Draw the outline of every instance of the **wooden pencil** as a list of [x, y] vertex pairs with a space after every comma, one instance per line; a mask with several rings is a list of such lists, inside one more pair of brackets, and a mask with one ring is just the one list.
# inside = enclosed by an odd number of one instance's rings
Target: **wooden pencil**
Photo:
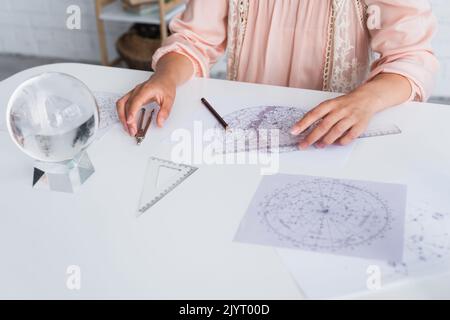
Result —
[[224, 128], [225, 130], [228, 128], [228, 124], [225, 121], [217, 112], [205, 98], [202, 98], [201, 101], [203, 104], [213, 115]]

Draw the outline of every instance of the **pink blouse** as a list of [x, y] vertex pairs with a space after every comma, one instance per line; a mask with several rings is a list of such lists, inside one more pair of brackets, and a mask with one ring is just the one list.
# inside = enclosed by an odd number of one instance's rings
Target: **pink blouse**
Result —
[[[190, 0], [184, 13], [173, 19], [170, 25], [171, 35], [153, 57], [153, 68], [161, 57], [169, 52], [176, 52], [187, 57], [192, 61], [196, 76], [207, 77], [210, 69], [225, 52], [228, 46], [229, 53], [238, 57], [234, 64], [236, 70], [233, 79], [241, 81], [338, 92], [349, 92], [362, 83], [383, 72], [401, 74], [409, 79], [412, 87], [411, 99], [426, 100], [430, 95], [439, 64], [433, 53], [430, 43], [436, 28], [436, 22], [428, 0], [238, 0]], [[236, 47], [236, 35], [231, 32], [236, 29], [242, 40]], [[239, 3], [232, 7], [234, 1]]]

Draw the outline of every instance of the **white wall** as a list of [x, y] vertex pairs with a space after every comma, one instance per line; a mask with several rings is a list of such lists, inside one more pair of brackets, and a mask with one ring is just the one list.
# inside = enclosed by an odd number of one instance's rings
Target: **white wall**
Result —
[[[99, 61], [99, 53], [95, 20], [94, 0], [0, 0], [0, 52], [17, 53], [21, 54], [64, 58], [78, 60]], [[450, 0], [431, 0], [440, 24], [440, 29], [434, 41], [435, 51], [441, 62], [441, 71], [435, 93], [439, 95], [450, 96]], [[70, 31], [65, 27], [67, 6], [77, 4], [82, 8], [82, 29], [78, 31]], [[118, 23], [107, 23], [108, 42], [112, 55], [115, 51], [113, 42], [130, 26]]]
[[[64, 58], [74, 60], [99, 61], [99, 49], [96, 29], [95, 10], [94, 0], [0, 0], [0, 52], [14, 53], [28, 55]], [[73, 4], [79, 5], [82, 13], [81, 30], [70, 30], [66, 28], [67, 8]], [[110, 51], [115, 56], [114, 44], [118, 36], [127, 30], [130, 25], [119, 23], [107, 23], [107, 40]]]

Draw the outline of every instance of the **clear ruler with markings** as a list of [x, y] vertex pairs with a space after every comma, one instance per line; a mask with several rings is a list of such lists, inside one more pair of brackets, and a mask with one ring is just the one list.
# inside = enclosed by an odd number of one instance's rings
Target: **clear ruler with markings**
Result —
[[401, 134], [402, 132], [400, 128], [397, 125], [393, 124], [379, 124], [377, 125], [369, 126], [369, 128], [358, 138], [367, 138], [384, 136]]
[[142, 215], [159, 201], [190, 177], [198, 168], [183, 164], [176, 163], [171, 161], [153, 157], [151, 157], [148, 162], [147, 170], [144, 179], [144, 183], [138, 210], [138, 216]]
[[[298, 147], [299, 141], [303, 138], [307, 136], [307, 133], [300, 138], [295, 138], [287, 131], [281, 131], [280, 139], [281, 141], [276, 145], [277, 147], [273, 149], [266, 145], [261, 146], [257, 143], [251, 143], [251, 140], [246, 136], [240, 137], [240, 139], [246, 139], [245, 143], [240, 143], [240, 150], [238, 146], [232, 144], [236, 141], [230, 139], [233, 147], [219, 151], [218, 153], [248, 152], [249, 151], [261, 150], [264, 152], [283, 152], [281, 153], [298, 151]], [[358, 137], [358, 139], [370, 138], [401, 134], [402, 132], [398, 126], [394, 124], [372, 124], [366, 130], [363, 134]]]

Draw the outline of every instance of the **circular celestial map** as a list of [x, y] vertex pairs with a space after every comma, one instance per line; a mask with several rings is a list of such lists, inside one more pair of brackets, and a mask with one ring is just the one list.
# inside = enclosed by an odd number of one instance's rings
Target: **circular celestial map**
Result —
[[[219, 138], [225, 140], [228, 147], [227, 151], [244, 151], [265, 149], [269, 152], [275, 150], [281, 152], [286, 152], [297, 151], [299, 142], [310, 132], [311, 128], [299, 136], [293, 136], [290, 132], [290, 130], [296, 122], [303, 118], [307, 111], [300, 108], [281, 106], [261, 106], [241, 109], [224, 116], [224, 120], [228, 123], [229, 127], [225, 133], [223, 130], [216, 130], [221, 134]], [[279, 139], [274, 139], [275, 134]], [[216, 128], [221, 129], [218, 125]], [[229, 147], [231, 143], [231, 150]]]
[[259, 204], [258, 215], [262, 224], [266, 226], [267, 230], [277, 236], [279, 240], [287, 242], [294, 247], [316, 251], [332, 251], [346, 249], [352, 250], [359, 246], [369, 245], [378, 239], [382, 239], [388, 230], [390, 230], [393, 217], [389, 208], [385, 203], [376, 193], [340, 180], [318, 178], [311, 180], [306, 180], [285, 186], [266, 196], [264, 200]]

